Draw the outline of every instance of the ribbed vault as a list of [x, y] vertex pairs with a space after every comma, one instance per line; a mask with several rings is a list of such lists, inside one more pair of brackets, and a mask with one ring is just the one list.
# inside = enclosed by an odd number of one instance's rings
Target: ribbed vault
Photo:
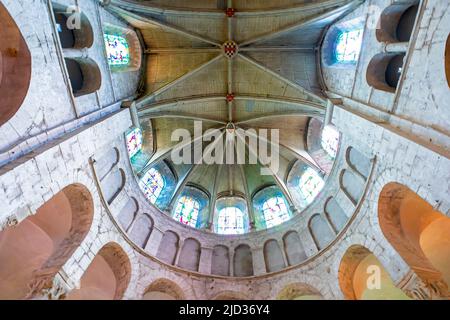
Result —
[[[139, 30], [145, 47], [146, 61], [146, 91], [136, 102], [140, 124], [151, 129], [153, 134], [153, 153], [144, 167], [143, 171], [162, 161], [169, 163], [178, 176], [178, 182], [167, 209], [171, 208], [185, 186], [198, 186], [210, 195], [210, 213], [214, 208], [214, 203], [220, 196], [242, 196], [247, 202], [251, 224], [254, 220], [251, 197], [265, 186], [275, 185], [281, 190], [292, 210], [296, 211], [296, 204], [286, 184], [286, 177], [295, 162], [300, 161], [319, 171], [323, 171], [310, 154], [306, 145], [307, 124], [310, 118], [321, 118], [325, 115], [326, 101], [319, 75], [318, 50], [323, 35], [329, 25], [363, 2], [359, 0], [308, 1], [290, 0], [264, 1], [260, 0], [190, 1], [181, 0], [143, 1], [110, 0], [105, 7], [111, 12]], [[257, 152], [247, 142], [243, 157], [257, 156], [257, 164], [174, 164], [169, 158], [178, 141], [171, 141], [171, 133], [178, 128], [188, 129], [193, 135], [196, 121], [202, 121], [201, 145], [204, 150], [219, 142], [213, 139], [205, 142], [205, 131], [214, 128], [219, 130], [224, 138], [233, 135], [237, 139], [242, 139], [237, 129], [279, 129], [280, 167], [269, 175], [260, 175], [260, 168], [266, 166]], [[226, 154], [237, 147], [226, 143], [224, 149]], [[191, 141], [193, 149], [196, 140]]]

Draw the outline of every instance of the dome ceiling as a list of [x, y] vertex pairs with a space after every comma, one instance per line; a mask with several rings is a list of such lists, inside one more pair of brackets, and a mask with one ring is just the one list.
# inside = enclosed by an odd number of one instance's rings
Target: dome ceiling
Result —
[[[306, 144], [309, 118], [323, 118], [326, 106], [326, 98], [323, 93], [318, 76], [317, 53], [324, 32], [331, 23], [354, 8], [361, 1], [296, 1], [292, 0], [264, 1], [259, 0], [207, 1], [166, 0], [162, 1], [135, 1], [111, 0], [106, 8], [139, 30], [145, 45], [146, 61], [145, 88], [136, 104], [140, 123], [144, 133], [144, 149], [153, 151], [140, 169], [139, 174], [163, 161], [171, 168], [176, 177], [172, 195], [164, 209], [172, 209], [175, 201], [187, 186], [197, 186], [210, 196], [209, 211], [213, 210], [215, 201], [222, 196], [241, 196], [247, 203], [248, 209], [252, 211], [251, 197], [264, 187], [273, 185], [279, 188], [293, 211], [297, 211], [286, 181], [287, 176], [294, 163], [300, 161], [320, 172], [324, 171], [309, 152]], [[233, 129], [279, 129], [280, 161], [279, 169], [269, 175], [262, 175], [260, 170], [263, 162], [258, 156], [258, 164], [175, 164], [171, 159], [171, 152], [179, 142], [170, 140], [173, 131], [180, 128], [187, 129], [193, 136], [195, 129], [195, 121], [201, 121], [202, 133], [211, 128], [220, 130], [223, 137], [235, 135]], [[257, 151], [247, 145], [245, 151], [246, 159]], [[213, 147], [214, 142], [203, 142], [203, 148]], [[229, 144], [225, 143], [225, 154], [231, 152]]]

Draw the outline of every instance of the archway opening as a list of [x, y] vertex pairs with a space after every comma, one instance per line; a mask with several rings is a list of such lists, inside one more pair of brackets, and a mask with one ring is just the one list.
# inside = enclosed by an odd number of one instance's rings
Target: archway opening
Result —
[[416, 19], [419, 9], [419, 1], [412, 0], [402, 3], [396, 3], [389, 6], [380, 14], [380, 19], [376, 33], [377, 40], [381, 42], [393, 43], [402, 42], [409, 42], [411, 38], [415, 24]]
[[367, 83], [375, 89], [393, 93], [395, 92], [401, 77], [405, 55], [404, 53], [399, 54], [393, 53], [381, 53], [373, 57], [368, 66], [367, 71], [366, 77]]
[[4, 6], [0, 2], [0, 95], [0, 126], [7, 122], [18, 110], [22, 104], [27, 94], [31, 79], [31, 69], [32, 62], [30, 52], [24, 38], [14, 20]]
[[67, 49], [76, 49], [89, 48], [93, 45], [94, 37], [93, 30], [88, 18], [84, 13], [78, 11], [75, 7], [71, 6], [67, 7], [54, 2], [52, 2], [53, 14], [55, 19], [56, 27], [62, 48]]
[[124, 293], [129, 284], [131, 273], [131, 265], [128, 256], [118, 244], [113, 243], [109, 243], [100, 250], [82, 276], [80, 283], [80, 289], [73, 290], [67, 297], [67, 300], [117, 300], [122, 299]]
[[101, 87], [101, 74], [98, 66], [95, 61], [89, 58], [65, 58], [65, 63], [72, 89], [72, 92], [75, 97], [77, 97], [95, 92]]
[[428, 203], [407, 187], [398, 183], [393, 182], [386, 185], [381, 191], [378, 204], [378, 215], [381, 229], [387, 239], [410, 267], [425, 283], [432, 284], [439, 289], [443, 295], [448, 294], [448, 288], [450, 284], [450, 218], [435, 209]]
[[143, 296], [142, 300], [184, 300], [185, 296], [182, 289], [174, 282], [170, 280], [166, 279], [157, 279], [148, 287]]
[[38, 294], [40, 290], [49, 285], [55, 275], [80, 244], [89, 230], [93, 219], [93, 202], [90, 193], [83, 185], [70, 185], [59, 192], [38, 209], [35, 215], [29, 217], [16, 226], [5, 229], [0, 234], [0, 287], [0, 299], [17, 299], [30, 298]]
[[404, 292], [396, 287], [390, 276], [377, 258], [367, 248], [358, 245], [354, 245], [347, 250], [342, 259], [339, 268], [339, 284], [343, 293], [345, 298], [351, 300], [406, 300], [410, 299]]
[[283, 288], [278, 294], [276, 298], [278, 300], [321, 300], [324, 298], [319, 291], [311, 286], [303, 283], [293, 283], [295, 284], [290, 284]]

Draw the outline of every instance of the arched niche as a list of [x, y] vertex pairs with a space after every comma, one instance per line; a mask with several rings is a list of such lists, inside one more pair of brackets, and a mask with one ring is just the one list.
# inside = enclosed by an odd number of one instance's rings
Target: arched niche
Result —
[[156, 256], [159, 259], [169, 264], [174, 265], [175, 261], [179, 247], [179, 236], [175, 232], [171, 231], [166, 231], [163, 236], [160, 243]]
[[352, 245], [345, 253], [341, 261], [338, 272], [339, 284], [345, 298], [349, 300], [408, 300], [409, 298], [404, 292], [396, 287], [390, 276], [376, 257], [365, 247], [358, 245]]
[[233, 260], [234, 272], [234, 276], [239, 277], [253, 276], [253, 262], [252, 251], [248, 245], [242, 244], [235, 248], [235, 252]]
[[224, 291], [219, 293], [212, 298], [212, 300], [249, 300], [248, 296], [241, 292], [231, 291]]
[[447, 83], [450, 88], [450, 35], [449, 35], [446, 42], [445, 53], [445, 70], [447, 82]]
[[215, 275], [228, 276], [229, 276], [230, 268], [230, 260], [228, 247], [220, 245], [218, 245], [213, 248], [211, 268], [211, 274]]
[[124, 206], [120, 211], [117, 217], [117, 220], [124, 231], [128, 231], [131, 226], [137, 215], [139, 210], [139, 206], [137, 201], [134, 197], [130, 197]]
[[340, 186], [345, 195], [350, 199], [352, 203], [356, 206], [360, 200], [363, 194], [364, 190], [364, 183], [361, 177], [359, 177], [355, 174], [349, 170], [345, 169], [341, 171], [339, 182], [340, 180]]
[[419, 2], [414, 0], [408, 2], [393, 4], [385, 9], [381, 14], [379, 22], [379, 26], [376, 30], [377, 41], [391, 43], [400, 42], [409, 42], [411, 38], [419, 7]]
[[370, 62], [367, 69], [366, 78], [368, 84], [377, 90], [381, 90], [387, 92], [393, 93], [395, 92], [399, 82], [404, 62], [405, 54], [403, 53], [398, 54], [396, 53], [381, 53], [374, 56]]
[[122, 169], [115, 166], [110, 172], [100, 183], [103, 195], [108, 204], [111, 205], [123, 189], [125, 186], [126, 178], [125, 173]]
[[87, 188], [79, 184], [73, 184], [64, 188], [45, 203], [38, 209], [35, 215], [30, 216], [16, 226], [8, 228], [0, 232], [0, 299], [16, 299], [31, 298], [39, 293], [41, 289], [50, 286], [53, 278], [60, 269], [82, 242], [89, 230], [93, 219], [94, 209], [92, 197]]
[[355, 171], [365, 179], [367, 179], [370, 173], [371, 166], [371, 162], [369, 158], [368, 158], [356, 149], [354, 147], [350, 147], [347, 149], [346, 156], [346, 160], [348, 165]]
[[438, 211], [434, 210], [432, 206], [407, 187], [394, 181], [383, 187], [378, 200], [378, 216], [381, 229], [385, 237], [416, 274], [426, 283], [431, 285], [444, 296], [448, 294], [450, 283], [450, 218]]
[[318, 214], [314, 214], [310, 219], [308, 225], [309, 231], [319, 251], [326, 247], [329, 243], [333, 241], [335, 237], [335, 233], [332, 229], [328, 222], [324, 219], [322, 215]]
[[298, 264], [303, 261], [307, 259], [307, 256], [298, 234], [296, 231], [290, 231], [283, 236], [283, 241], [285, 253], [289, 264], [291, 266]]
[[[130, 72], [139, 70], [141, 66], [142, 56], [142, 50], [140, 42], [138, 37], [135, 31], [131, 29], [119, 27], [119, 26], [106, 23], [103, 27], [105, 36], [110, 35], [116, 36], [124, 39], [127, 43], [130, 57], [130, 62], [125, 65], [110, 65], [111, 72]], [[105, 44], [108, 52], [108, 45], [105, 37]]]
[[184, 240], [179, 259], [178, 266], [185, 269], [193, 271], [198, 271], [200, 261], [201, 251], [201, 246], [199, 242], [195, 239], [191, 238], [188, 238]]
[[326, 201], [324, 210], [325, 214], [332, 225], [332, 226], [336, 232], [340, 232], [348, 222], [349, 218], [345, 213], [335, 198], [331, 197]]
[[119, 150], [116, 148], [111, 148], [103, 154], [97, 158], [95, 159], [94, 164], [95, 169], [97, 178], [101, 181], [109, 174], [118, 163], [120, 158]]
[[0, 5], [0, 126], [6, 123], [18, 110], [21, 106], [27, 94], [31, 79], [32, 65], [32, 61], [30, 52], [24, 38], [14, 20], [1, 2]]
[[149, 285], [144, 294], [142, 300], [184, 300], [185, 296], [183, 291], [178, 284], [170, 280], [166, 279], [157, 279]]
[[52, 2], [53, 11], [56, 27], [62, 48], [67, 49], [79, 49], [92, 47], [94, 40], [94, 33], [90, 21], [84, 13], [79, 11], [75, 11], [75, 7], [67, 7], [54, 2]]
[[138, 216], [133, 224], [131, 229], [129, 232], [129, 237], [134, 243], [142, 248], [145, 248], [152, 232], [154, 223], [152, 218], [147, 214], [144, 213]]
[[264, 245], [264, 256], [266, 268], [267, 273], [268, 272], [273, 272], [281, 270], [285, 268], [286, 267], [281, 249], [277, 241], [273, 239], [266, 241]]
[[89, 58], [65, 58], [65, 63], [71, 85], [73, 95], [77, 97], [93, 93], [100, 89], [102, 81], [101, 73], [99, 68], [96, 62]]
[[76, 289], [69, 293], [67, 297], [68, 300], [121, 300], [127, 288], [131, 277], [131, 265], [128, 257], [125, 251], [117, 244], [112, 242], [105, 245], [97, 254], [83, 275], [80, 282], [80, 289]]
[[278, 294], [276, 298], [278, 300], [321, 300], [324, 298], [319, 291], [311, 286], [303, 283], [294, 283], [288, 285], [281, 290]]

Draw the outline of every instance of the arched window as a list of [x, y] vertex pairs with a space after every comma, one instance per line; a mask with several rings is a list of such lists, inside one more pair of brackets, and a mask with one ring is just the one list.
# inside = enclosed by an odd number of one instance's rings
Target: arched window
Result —
[[244, 225], [244, 213], [239, 208], [235, 207], [225, 207], [220, 210], [218, 214], [217, 227], [217, 233], [222, 234], [243, 234], [245, 230]]
[[303, 174], [300, 179], [299, 184], [300, 191], [303, 196], [305, 200], [309, 205], [312, 201], [324, 186], [324, 181], [316, 171], [312, 168], [308, 168]]
[[282, 223], [290, 218], [288, 210], [285, 202], [283, 198], [279, 197], [273, 197], [264, 202], [263, 207], [263, 212], [265, 220], [266, 225], [267, 229]]
[[363, 36], [363, 29], [354, 29], [340, 32], [336, 39], [334, 51], [334, 58], [337, 63], [354, 63], [358, 60], [361, 48]]
[[152, 168], [146, 172], [140, 180], [139, 184], [141, 189], [144, 193], [146, 197], [151, 201], [149, 202], [155, 203], [158, 199], [161, 193], [165, 186], [164, 180], [159, 171], [154, 168]]
[[138, 128], [133, 128], [126, 136], [126, 140], [129, 157], [131, 158], [139, 152], [142, 148], [142, 133], [140, 129]]
[[338, 148], [339, 142], [339, 132], [333, 127], [329, 125], [326, 125], [322, 131], [321, 138], [321, 144], [322, 148], [326, 151], [329, 156], [334, 159], [336, 156]]
[[199, 202], [191, 197], [183, 196], [179, 199], [173, 218], [183, 224], [188, 225], [196, 228], [200, 205]]
[[116, 35], [108, 34], [104, 34], [104, 37], [106, 48], [108, 62], [110, 66], [126, 66], [130, 64], [130, 54], [129, 45], [127, 41], [124, 37]]

